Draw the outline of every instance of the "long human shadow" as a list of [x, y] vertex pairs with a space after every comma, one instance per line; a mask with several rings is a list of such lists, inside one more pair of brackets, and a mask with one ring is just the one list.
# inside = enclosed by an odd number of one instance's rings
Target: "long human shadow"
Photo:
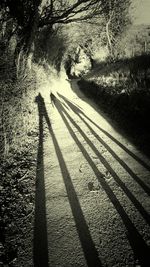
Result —
[[150, 249], [147, 245], [143, 239], [143, 238], [136, 228], [123, 208], [112, 190], [105, 180], [102, 174], [98, 169], [97, 167], [91, 159], [85, 148], [83, 146], [73, 131], [66, 118], [65, 115], [70, 119], [67, 115], [65, 110], [61, 104], [57, 101], [56, 101], [55, 105], [57, 108], [67, 128], [75, 142], [93, 170], [98, 180], [105, 191], [108, 197], [121, 217], [124, 224], [126, 226], [127, 232], [126, 234], [132, 248], [135, 256], [143, 267], [147, 266], [147, 262], [149, 262]]
[[[76, 225], [77, 230], [80, 240], [84, 254], [87, 264], [88, 267], [101, 267], [102, 265], [100, 260], [98, 256], [98, 254], [91, 236], [85, 219], [76, 193], [73, 184], [68, 170], [64, 159], [60, 148], [54, 133], [51, 127], [51, 125], [43, 99], [40, 98], [41, 102], [42, 110], [41, 108], [42, 115], [45, 119], [51, 136], [59, 163], [64, 182], [66, 189], [70, 205], [72, 212]], [[44, 267], [48, 265], [40, 265]]]
[[33, 259], [34, 267], [49, 267], [48, 250], [47, 229], [46, 213], [46, 209], [45, 202], [46, 204], [45, 193], [44, 172], [43, 148], [43, 117], [44, 113], [43, 106], [44, 101], [40, 93], [36, 98], [35, 101], [36, 102], [38, 106], [39, 120], [39, 140], [37, 156], [36, 180], [35, 202], [35, 216], [34, 229], [33, 250]]
[[116, 182], [117, 182], [120, 187], [132, 202], [137, 209], [141, 214], [143, 217], [147, 222], [150, 226], [150, 216], [145, 210], [141, 204], [130, 191], [122, 181], [117, 174], [106, 160], [97, 149], [95, 146], [86, 135], [83, 131], [78, 125], [71, 117], [68, 112], [67, 113], [65, 109], [63, 109], [64, 112], [71, 122], [76, 128], [80, 133], [89, 145], [98, 157], [99, 158], [101, 162], [104, 166], [109, 172], [113, 177]]
[[68, 99], [62, 95], [58, 93], [58, 96], [63, 99], [66, 103], [68, 103], [69, 106], [70, 104], [70, 103], [75, 106], [73, 107], [76, 108], [76, 111], [81, 114], [87, 119], [102, 132], [114, 142], [121, 148], [129, 155], [144, 167], [149, 171], [150, 171], [150, 166], [144, 161], [139, 157], [131, 151], [119, 141], [115, 138], [109, 133], [98, 125], [85, 114], [81, 109], [82, 108], [80, 108], [71, 103]]
[[85, 114], [78, 109], [74, 104], [67, 99], [65, 97], [61, 96], [63, 99], [75, 114], [77, 114], [79, 117], [87, 126], [92, 133], [97, 139], [111, 154], [120, 164], [129, 174], [143, 189], [150, 197], [150, 188], [139, 178], [125, 162], [110, 148], [105, 141], [101, 138], [100, 137], [92, 128], [85, 120], [80, 114], [81, 114], [85, 117], [88, 118]]

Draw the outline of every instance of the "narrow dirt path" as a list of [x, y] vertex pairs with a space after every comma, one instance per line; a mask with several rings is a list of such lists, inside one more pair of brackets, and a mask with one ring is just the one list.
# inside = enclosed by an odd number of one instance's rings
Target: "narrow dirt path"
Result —
[[56, 90], [55, 95], [56, 96], [55, 103], [50, 104], [49, 91], [46, 96], [41, 92], [37, 99], [39, 111], [39, 140], [38, 157], [35, 220], [34, 243], [34, 266], [57, 267], [81, 267], [87, 266], [91, 267], [104, 266], [149, 266], [150, 258], [150, 213], [150, 163], [147, 158], [143, 155], [122, 136], [96, 107], [96, 106], [79, 91], [76, 80], [70, 83], [66, 81], [66, 88]]

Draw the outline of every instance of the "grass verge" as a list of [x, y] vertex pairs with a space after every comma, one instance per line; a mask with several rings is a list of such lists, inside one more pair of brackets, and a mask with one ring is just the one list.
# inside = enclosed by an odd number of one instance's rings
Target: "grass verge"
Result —
[[35, 74], [32, 74], [22, 82], [22, 81], [13, 82], [12, 80], [4, 79], [0, 81], [0, 112], [1, 116], [0, 125], [0, 133], [1, 143], [0, 150], [1, 154], [0, 165], [0, 177], [1, 175], [0, 188], [1, 195], [0, 202], [1, 211], [0, 228], [1, 233], [0, 242], [0, 266], [19, 266], [17, 267], [24, 266], [23, 264], [26, 252], [26, 266], [30, 266], [30, 261], [32, 258], [32, 248], [31, 250], [34, 213], [35, 178], [36, 160], [38, 137], [38, 126], [37, 109], [34, 101], [36, 94], [36, 83]]

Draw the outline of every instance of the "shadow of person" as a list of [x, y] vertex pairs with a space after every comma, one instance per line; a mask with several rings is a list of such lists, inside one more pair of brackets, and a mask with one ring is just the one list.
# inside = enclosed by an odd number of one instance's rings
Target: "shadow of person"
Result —
[[[39, 267], [43, 266], [45, 267], [49, 267], [48, 250], [47, 226], [46, 215], [46, 206], [45, 187], [44, 166], [44, 162], [43, 158], [44, 154], [43, 147], [43, 117], [45, 117], [45, 112], [46, 112], [44, 100], [40, 93], [36, 96], [35, 101], [36, 102], [38, 106], [39, 120], [39, 139], [37, 157], [36, 178], [35, 200], [35, 215], [34, 228], [33, 249], [33, 261], [34, 267]], [[50, 126], [50, 122], [49, 120], [49, 124]]]
[[51, 128], [51, 123], [46, 109], [44, 99], [41, 95], [40, 92], [37, 97], [36, 95], [35, 101], [38, 105], [39, 117], [42, 116], [44, 118], [45, 118], [47, 124], [50, 130]]
[[35, 97], [35, 103], [39, 104], [38, 105], [39, 116], [40, 115], [39, 117], [44, 115], [45, 114], [41, 111], [44, 111], [44, 108], [45, 104], [44, 99], [40, 93], [39, 92], [38, 96]]
[[50, 96], [50, 100], [53, 107], [55, 106], [56, 98], [56, 97], [51, 91]]

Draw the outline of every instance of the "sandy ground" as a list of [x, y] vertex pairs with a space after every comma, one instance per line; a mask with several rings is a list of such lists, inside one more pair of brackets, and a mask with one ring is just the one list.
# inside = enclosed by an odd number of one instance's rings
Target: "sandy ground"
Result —
[[[56, 97], [51, 104], [49, 94], [51, 89], [41, 90], [38, 99], [40, 132], [38, 154], [37, 182], [35, 206], [34, 258], [34, 266], [45, 267], [84, 267], [111, 266], [115, 267], [122, 266], [150, 266], [150, 230], [149, 226], [150, 220], [150, 201], [149, 197], [150, 193], [150, 161], [143, 155], [124, 137], [119, 132], [110, 120], [88, 99], [80, 92], [77, 85], [77, 81], [68, 82], [66, 79], [62, 87], [56, 85], [52, 90]], [[46, 133], [43, 138], [43, 132]]]

